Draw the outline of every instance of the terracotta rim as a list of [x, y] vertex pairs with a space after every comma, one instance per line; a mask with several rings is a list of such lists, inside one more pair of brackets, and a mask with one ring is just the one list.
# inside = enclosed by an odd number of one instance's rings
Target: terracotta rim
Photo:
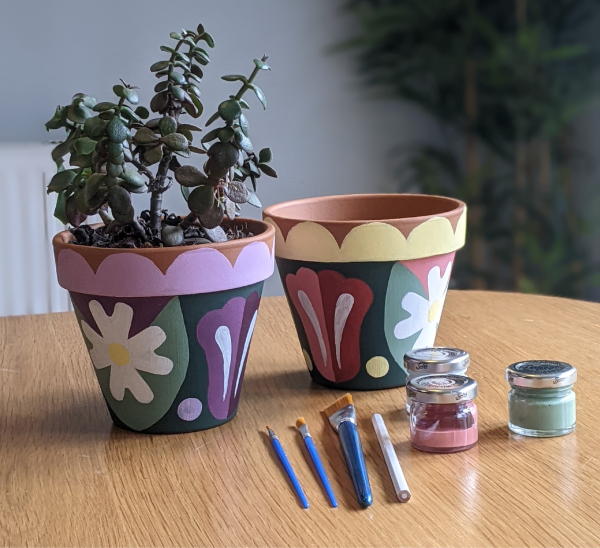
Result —
[[[403, 220], [418, 224], [434, 217], [443, 217], [454, 214], [455, 215], [467, 207], [462, 200], [436, 195], [416, 194], [404, 194], [400, 193], [380, 194], [359, 194], [335, 195], [307, 198], [283, 202], [267, 207], [263, 212], [263, 218], [283, 219], [287, 221], [298, 222], [308, 221], [330, 225], [339, 225], [351, 223], [357, 225], [375, 222], [388, 223], [396, 223]], [[321, 218], [296, 215], [286, 215], [284, 210], [304, 206], [309, 207], [313, 204], [330, 202], [335, 203], [352, 202], [358, 199], [376, 202], [380, 200], [401, 199], [414, 199], [435, 200], [448, 203], [448, 208], [444, 210], [425, 215], [382, 218], [361, 219], [357, 218], [338, 219], [332, 218]]]
[[[65, 249], [73, 249], [80, 253], [84, 254], [89, 253], [107, 255], [115, 253], [132, 253], [146, 255], [150, 258], [154, 258], [160, 255], [165, 255], [175, 253], [177, 254], [203, 248], [215, 248], [219, 251], [227, 253], [228, 249], [232, 251], [236, 248], [244, 246], [254, 242], [264, 242], [271, 246], [275, 233], [274, 227], [270, 224], [260, 220], [243, 218], [239, 218], [234, 221], [226, 221], [225, 224], [247, 224], [250, 229], [255, 235], [244, 239], [232, 240], [225, 242], [187, 246], [155, 248], [103, 248], [87, 246], [73, 245], [71, 243], [75, 238], [68, 230], [62, 231], [54, 236], [52, 242], [55, 252]], [[92, 227], [100, 226], [100, 224], [93, 224]], [[260, 229], [257, 235], [256, 227]]]

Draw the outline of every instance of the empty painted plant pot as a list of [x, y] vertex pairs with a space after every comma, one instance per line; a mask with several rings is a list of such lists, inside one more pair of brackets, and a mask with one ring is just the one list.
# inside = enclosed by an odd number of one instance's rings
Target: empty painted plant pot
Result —
[[375, 194], [320, 197], [275, 204], [263, 212], [264, 220], [276, 228], [275, 253], [279, 271], [297, 330], [304, 357], [312, 378], [320, 384], [350, 390], [368, 390], [403, 386], [407, 380], [402, 357], [410, 349], [433, 346], [441, 316], [456, 250], [465, 245], [466, 205], [458, 200], [438, 196], [395, 194]]
[[104, 397], [115, 425], [135, 431], [160, 434], [190, 432], [215, 427], [232, 419], [237, 411], [250, 342], [257, 316], [264, 280], [272, 274], [274, 267], [273, 247], [274, 227], [260, 221], [238, 220], [246, 225], [255, 236], [223, 243], [165, 248], [133, 249], [106, 249], [75, 245], [69, 232], [59, 233], [53, 240], [58, 280], [61, 286], [68, 290]]

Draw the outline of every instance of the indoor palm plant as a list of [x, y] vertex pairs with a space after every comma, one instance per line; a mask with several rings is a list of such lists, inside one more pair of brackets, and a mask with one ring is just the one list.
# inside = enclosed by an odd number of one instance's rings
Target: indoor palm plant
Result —
[[[197, 146], [192, 144], [199, 127], [184, 121], [182, 116], [201, 117], [203, 110], [199, 89], [209, 57], [205, 47], [214, 48], [213, 38], [200, 24], [197, 29], [171, 33], [172, 45], [160, 47], [167, 55], [149, 68], [159, 78], [149, 109], [158, 116], [149, 120], [150, 110], [140, 105], [136, 88], [123, 82], [114, 86], [115, 100], [101, 103], [86, 94], [76, 94], [70, 105], [58, 108], [46, 129], [66, 129], [66, 138], [51, 153], [59, 168], [47, 189], [58, 194], [55, 216], [73, 227], [53, 238], [59, 284], [68, 289], [105, 399], [116, 425], [150, 433], [184, 432], [208, 428], [229, 421], [237, 411], [244, 369], [264, 281], [273, 272], [274, 229], [263, 222], [237, 218], [240, 204], [261, 205], [255, 194], [257, 179], [263, 174], [275, 177], [268, 147], [255, 153], [250, 137], [244, 95], [250, 90], [266, 109], [265, 95], [253, 81], [261, 71], [270, 69], [265, 58], [255, 60], [251, 76], [227, 75], [222, 79], [240, 84], [239, 90], [221, 103], [206, 123], [207, 127], [220, 120], [221, 126], [206, 132]], [[180, 187], [190, 210], [180, 217], [162, 209], [162, 194], [174, 185]], [[150, 198], [149, 208], [137, 214], [132, 206], [131, 193], [147, 193]], [[206, 154], [203, 171], [181, 162], [193, 154]], [[83, 224], [87, 216], [98, 214], [103, 222], [91, 227]]]

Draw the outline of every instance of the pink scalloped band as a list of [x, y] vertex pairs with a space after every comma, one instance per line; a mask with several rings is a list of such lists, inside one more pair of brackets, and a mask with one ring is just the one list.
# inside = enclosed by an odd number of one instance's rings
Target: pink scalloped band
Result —
[[244, 247], [232, 267], [228, 258], [215, 248], [202, 248], [183, 253], [176, 258], [165, 274], [149, 259], [140, 254], [128, 253], [111, 254], [104, 259], [95, 273], [83, 257], [75, 251], [68, 249], [62, 249], [56, 258], [58, 282], [64, 288], [72, 292], [103, 296], [125, 297], [173, 296], [217, 292], [246, 286], [265, 280], [271, 276], [274, 270], [274, 256], [266, 243], [260, 241], [251, 243]]

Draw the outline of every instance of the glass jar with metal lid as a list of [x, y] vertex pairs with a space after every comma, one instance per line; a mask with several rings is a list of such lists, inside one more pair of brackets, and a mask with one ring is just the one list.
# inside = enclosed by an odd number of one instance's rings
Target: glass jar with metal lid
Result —
[[474, 400], [477, 395], [477, 382], [469, 377], [451, 374], [445, 375], [424, 375], [411, 380], [407, 385], [408, 392], [413, 402], [410, 409], [410, 434], [412, 445], [419, 450], [438, 453], [449, 453], [467, 450], [474, 446], [478, 439], [478, 412]]
[[572, 365], [558, 361], [535, 360], [519, 362], [511, 365], [506, 369], [506, 378], [511, 387], [508, 397], [508, 425], [510, 430], [520, 435], [536, 437], [549, 437], [565, 435], [573, 431], [576, 423], [576, 399], [572, 388], [577, 378], [577, 371]]
[[416, 349], [409, 352], [404, 356], [404, 363], [407, 374], [406, 409], [408, 414], [412, 401], [408, 389], [408, 383], [413, 379], [424, 375], [435, 374], [443, 374], [466, 375], [467, 369], [470, 363], [470, 355], [465, 351], [460, 349], [447, 347], [433, 347]]

